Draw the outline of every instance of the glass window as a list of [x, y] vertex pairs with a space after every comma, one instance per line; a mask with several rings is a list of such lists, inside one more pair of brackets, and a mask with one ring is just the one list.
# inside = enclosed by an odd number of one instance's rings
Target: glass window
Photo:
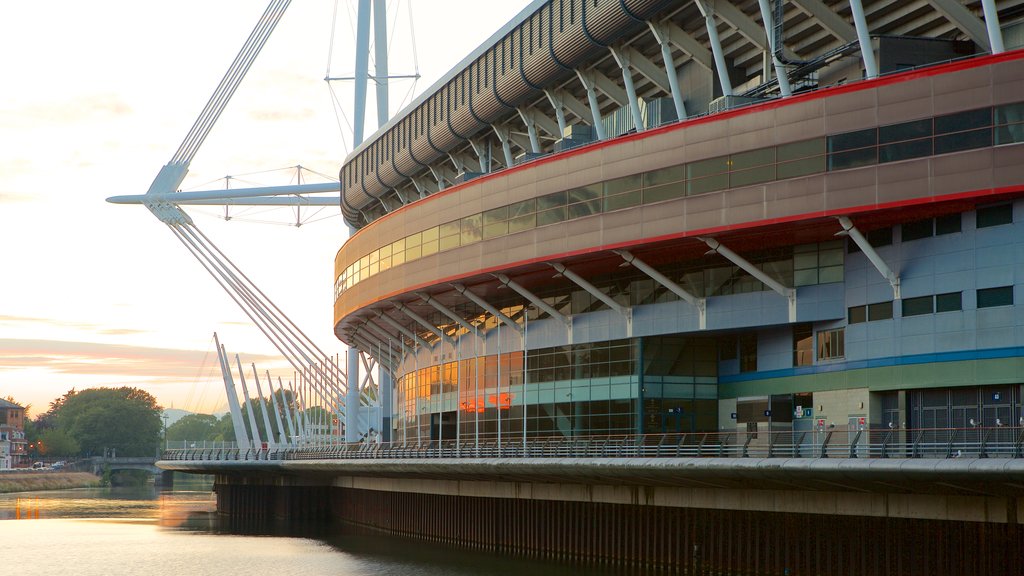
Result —
[[775, 180], [775, 165], [768, 165], [746, 170], [735, 171], [730, 174], [730, 187], [740, 187]]
[[1015, 103], [995, 107], [996, 140], [996, 144], [1006, 144], [1024, 142], [1024, 103]]
[[729, 169], [729, 158], [725, 156], [722, 157], [712, 158], [686, 164], [686, 171], [687, 179], [693, 179], [727, 172]]
[[930, 137], [932, 134], [932, 118], [917, 120], [893, 125], [880, 127], [878, 138], [879, 144], [883, 144], [899, 142]]
[[813, 364], [813, 332], [811, 324], [799, 324], [793, 326], [793, 344], [794, 348], [793, 361], [793, 366], [809, 366]]
[[656, 186], [668, 183], [681, 181], [685, 179], [684, 169], [684, 165], [680, 165], [672, 166], [645, 173], [643, 175], [643, 183], [644, 187]]
[[567, 210], [565, 206], [552, 208], [547, 210], [539, 211], [536, 216], [536, 226], [542, 226], [562, 222], [566, 220]]
[[901, 225], [901, 237], [903, 242], [930, 237], [933, 233], [933, 219], [927, 219], [912, 222], [908, 222]]
[[866, 322], [867, 320], [866, 306], [862, 305], [848, 308], [848, 324], [854, 324]]
[[829, 153], [833, 153], [875, 146], [878, 142], [877, 129], [873, 128], [829, 136], [827, 140]]
[[462, 219], [460, 224], [461, 232], [461, 244], [464, 245], [480, 241], [482, 236], [482, 215], [478, 213]]
[[614, 194], [627, 191], [641, 189], [641, 174], [636, 174], [616, 179], [607, 181], [603, 183], [603, 190], [605, 195]]
[[566, 205], [566, 191], [561, 191], [542, 196], [537, 198], [537, 207], [538, 211], [554, 207]]
[[992, 128], [982, 129], [952, 134], [941, 136], [937, 136], [934, 141], [934, 154], [942, 154], [959, 151], [988, 147], [992, 146]]
[[902, 299], [902, 317], [930, 314], [933, 312], [933, 297], [929, 295], [930, 296]]
[[726, 172], [721, 174], [703, 177], [698, 179], [688, 180], [686, 194], [689, 195], [694, 195], [726, 189], [729, 187], [729, 176]]
[[599, 198], [597, 199], [574, 203], [568, 206], [568, 219], [574, 219], [601, 213], [602, 205], [602, 200]]
[[1012, 204], [1007, 203], [998, 205], [978, 208], [976, 212], [976, 224], [977, 228], [984, 228], [1012, 223]]
[[757, 334], [744, 334], [739, 337], [739, 350], [740, 372], [752, 372], [757, 370]]
[[528, 214], [533, 214], [536, 210], [536, 199], [530, 199], [525, 201], [519, 202], [509, 205], [509, 210], [508, 217], [513, 218]]
[[882, 145], [879, 147], [878, 156], [878, 161], [881, 163], [897, 161], [928, 156], [932, 155], [933, 151], [931, 138], [924, 138], [926, 139], [913, 140]]
[[536, 214], [532, 213], [516, 217], [509, 220], [508, 225], [508, 231], [510, 234], [531, 229], [535, 227], [537, 218]]
[[939, 116], [934, 119], [934, 126], [935, 134], [937, 135], [961, 132], [983, 127], [988, 127], [992, 125], [992, 108], [984, 108], [980, 109]]
[[825, 152], [825, 138], [817, 138], [815, 139], [781, 145], [776, 148], [777, 161], [781, 163], [787, 161], [812, 157], [820, 157], [823, 159]]
[[686, 192], [686, 182], [677, 182], [646, 188], [643, 191], [643, 203], [645, 204], [683, 197]]
[[615, 195], [606, 196], [604, 200], [604, 212], [636, 206], [641, 203], [642, 198], [640, 189], [631, 191]]
[[508, 216], [508, 206], [502, 206], [497, 208], [486, 211], [482, 213], [482, 220], [485, 227], [491, 224], [507, 220]]
[[1013, 286], [1000, 287], [983, 289], [977, 290], [976, 299], [977, 297], [977, 308], [981, 308], [1012, 305], [1013, 303]]
[[775, 147], [754, 150], [732, 154], [729, 160], [729, 168], [734, 171], [746, 169], [771, 164], [775, 162]]
[[824, 172], [826, 168], [826, 159], [825, 155], [818, 156], [787, 162], [780, 162], [776, 167], [776, 177], [781, 180], [782, 179], [792, 178]]
[[962, 292], [954, 292], [952, 293], [939, 294], [935, 296], [935, 310], [937, 313], [962, 310]]
[[598, 199], [602, 197], [602, 185], [599, 183], [593, 185], [572, 189], [568, 191], [568, 203], [571, 204], [594, 199]]
[[843, 328], [838, 329], [822, 331], [818, 333], [817, 346], [818, 344], [817, 356], [818, 360], [831, 360], [843, 358], [845, 355], [845, 333]]
[[893, 317], [893, 302], [891, 301], [876, 303], [867, 305], [868, 308], [867, 315], [869, 321], [874, 321], [890, 319]]
[[956, 213], [938, 217], [935, 220], [935, 234], [940, 235], [954, 233], [959, 233], [961, 230], [961, 213]]
[[416, 233], [410, 235], [405, 238], [405, 245], [406, 249], [412, 248], [421, 245], [422, 237], [421, 233]]

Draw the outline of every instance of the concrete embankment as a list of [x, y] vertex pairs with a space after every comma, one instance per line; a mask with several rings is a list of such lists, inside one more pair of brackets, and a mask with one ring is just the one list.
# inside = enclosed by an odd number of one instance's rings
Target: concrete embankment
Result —
[[6, 493], [47, 490], [56, 490], [99, 486], [101, 482], [100, 478], [90, 473], [84, 472], [29, 472], [0, 473], [0, 493]]

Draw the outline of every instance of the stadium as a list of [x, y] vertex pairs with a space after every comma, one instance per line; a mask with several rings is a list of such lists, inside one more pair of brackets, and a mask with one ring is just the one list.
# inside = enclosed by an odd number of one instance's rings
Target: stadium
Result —
[[686, 0], [537, 0], [353, 151], [340, 168], [343, 213], [352, 233], [335, 257], [334, 334], [383, 365], [381, 436], [398, 442], [502, 442], [539, 438], [698, 432], [736, 432], [1016, 426], [1024, 413], [1024, 49], [1024, 0]]

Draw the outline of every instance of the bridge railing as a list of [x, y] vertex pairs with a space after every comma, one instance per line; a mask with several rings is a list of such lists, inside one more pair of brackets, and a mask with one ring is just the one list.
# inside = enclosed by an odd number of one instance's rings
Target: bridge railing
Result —
[[426, 441], [414, 443], [388, 443], [368, 442], [305, 446], [273, 447], [243, 450], [236, 447], [207, 446], [169, 449], [162, 455], [165, 460], [198, 461], [234, 461], [340, 459], [522, 458], [667, 458], [674, 457], [793, 458], [1024, 458], [1024, 426], [1001, 426], [992, 427], [899, 429], [855, 429], [819, 428], [807, 431], [707, 432], [606, 436], [491, 439], [477, 441]]

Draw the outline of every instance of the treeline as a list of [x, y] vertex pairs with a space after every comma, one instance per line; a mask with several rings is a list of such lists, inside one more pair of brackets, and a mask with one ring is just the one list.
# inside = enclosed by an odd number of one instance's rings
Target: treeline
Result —
[[123, 387], [119, 388], [96, 388], [77, 391], [73, 389], [51, 403], [48, 410], [25, 422], [25, 429], [30, 455], [50, 458], [84, 456], [99, 456], [112, 452], [120, 456], [151, 456], [160, 448], [162, 434], [161, 408], [151, 394], [138, 388]]
[[[296, 433], [292, 430], [298, 426], [294, 421], [295, 415], [302, 410], [298, 409], [291, 391], [279, 391], [271, 398], [265, 398], [262, 402], [258, 399], [252, 398], [241, 406], [242, 420], [248, 435], [251, 427], [248, 411], [252, 409], [259, 436], [264, 441], [268, 440], [266, 424], [269, 421], [273, 439], [280, 439], [282, 430], [287, 437]], [[230, 414], [226, 413], [220, 417], [206, 414], [188, 414], [167, 428], [167, 440], [171, 442], [185, 441], [190, 442], [204, 441], [225, 442], [235, 441], [236, 437]], [[302, 413], [302, 418], [312, 418], [319, 408], [313, 407]]]

